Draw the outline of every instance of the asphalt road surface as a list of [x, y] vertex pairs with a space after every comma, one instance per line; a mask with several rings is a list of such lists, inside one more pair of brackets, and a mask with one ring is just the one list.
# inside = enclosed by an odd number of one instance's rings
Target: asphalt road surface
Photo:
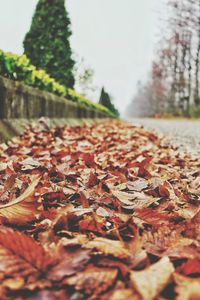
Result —
[[149, 129], [157, 132], [164, 135], [173, 145], [178, 146], [182, 150], [190, 153], [193, 155], [200, 157], [200, 121], [179, 120], [145, 119], [134, 119], [130, 120], [132, 123], [142, 125]]

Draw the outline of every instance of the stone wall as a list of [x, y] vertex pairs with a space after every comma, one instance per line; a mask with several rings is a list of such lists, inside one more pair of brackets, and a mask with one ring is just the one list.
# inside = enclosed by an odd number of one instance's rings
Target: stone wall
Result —
[[[20, 118], [16, 119], [12, 118], [14, 119], [0, 119], [0, 143], [8, 141], [12, 139], [13, 137], [18, 136], [23, 133], [27, 126], [31, 124], [39, 122], [39, 120], [37, 119], [22, 119]], [[50, 127], [62, 126], [66, 125], [73, 126], [80, 126], [85, 124], [90, 125], [88, 124], [93, 124], [98, 122], [102, 120], [99, 118], [57, 118], [52, 118], [47, 120], [47, 124], [48, 123]]]
[[78, 104], [61, 97], [59, 97], [51, 93], [46, 92], [27, 86], [20, 82], [16, 82], [5, 78], [0, 76], [0, 119], [36, 119], [41, 117], [58, 118], [105, 118], [106, 116], [104, 113], [95, 109], [86, 107], [83, 105]]

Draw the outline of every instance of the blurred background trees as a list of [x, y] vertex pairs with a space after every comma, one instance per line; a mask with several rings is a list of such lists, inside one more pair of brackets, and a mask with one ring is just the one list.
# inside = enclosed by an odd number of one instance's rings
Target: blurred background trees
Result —
[[75, 87], [78, 92], [85, 97], [87, 97], [91, 94], [95, 92], [96, 92], [97, 88], [94, 84], [93, 79], [94, 74], [94, 70], [89, 66], [86, 63], [84, 58], [82, 57], [80, 60], [77, 56], [76, 61], [76, 63], [74, 67]]
[[[167, 10], [167, 20], [164, 20], [164, 24], [160, 41], [156, 48], [154, 61], [152, 64], [152, 68], [147, 80], [138, 86], [138, 91], [131, 104], [128, 108], [129, 116], [132, 116], [134, 110], [138, 112], [138, 116], [170, 115], [190, 117], [191, 116], [200, 116], [200, 0], [169, 0], [166, 4], [165, 10]], [[135, 103], [137, 103], [137, 107], [134, 108]]]
[[100, 104], [106, 107], [107, 108], [117, 116], [119, 116], [119, 112], [116, 108], [114, 104], [112, 102], [112, 97], [109, 95], [110, 94], [106, 92], [104, 87], [102, 87], [100, 95], [99, 104]]
[[[68, 88], [75, 88], [82, 96], [90, 98], [91, 94], [96, 92], [97, 88], [93, 82], [93, 77], [94, 73], [93, 69], [85, 64], [84, 58], [80, 59], [76, 58], [76, 62], [72, 57], [75, 57], [70, 45], [71, 29], [71, 24], [69, 16], [65, 6], [65, 0], [39, 0], [33, 17], [30, 30], [26, 35], [24, 41], [24, 51], [32, 64], [38, 68], [45, 70], [47, 73], [59, 83]], [[103, 88], [101, 92], [100, 103], [109, 109], [119, 117], [119, 112], [115, 107], [109, 94]]]

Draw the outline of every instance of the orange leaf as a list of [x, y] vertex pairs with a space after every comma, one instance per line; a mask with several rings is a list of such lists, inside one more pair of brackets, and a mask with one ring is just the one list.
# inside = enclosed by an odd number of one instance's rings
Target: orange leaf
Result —
[[176, 269], [176, 271], [184, 275], [200, 275], [200, 259], [190, 259], [185, 263], [184, 263]]
[[36, 209], [31, 197], [34, 194], [35, 188], [39, 182], [40, 178], [41, 177], [35, 176], [32, 182], [29, 186], [24, 192], [24, 193], [14, 200], [4, 205], [0, 205], [0, 222], [6, 224], [15, 224], [22, 225], [26, 224], [34, 219], [35, 219]]
[[18, 278], [21, 283], [20, 278], [25, 279], [24, 284], [30, 276], [32, 281], [37, 282], [40, 278], [42, 279], [42, 274], [45, 274], [50, 267], [55, 264], [55, 260], [46, 252], [42, 246], [37, 243], [34, 239], [20, 232], [9, 229], [2, 229], [0, 232], [0, 262], [1, 260], [0, 268], [0, 272], [4, 274], [2, 280], [7, 278], [14, 279]]

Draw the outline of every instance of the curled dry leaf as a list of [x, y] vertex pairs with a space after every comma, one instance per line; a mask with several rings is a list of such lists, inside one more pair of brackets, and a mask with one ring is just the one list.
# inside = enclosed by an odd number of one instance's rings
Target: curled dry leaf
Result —
[[[77, 246], [84, 245], [88, 242], [88, 237], [85, 235], [84, 235], [78, 234], [80, 235], [76, 235], [72, 238], [63, 238], [60, 240], [61, 244], [65, 247], [73, 247]], [[64, 232], [60, 232], [64, 235], [66, 232], [67, 231], [62, 231]]]
[[13, 278], [5, 279], [2, 283], [3, 288], [6, 288], [13, 291], [16, 291], [23, 288], [25, 283], [24, 279], [20, 277], [16, 277], [18, 278]]
[[174, 271], [174, 268], [168, 257], [163, 257], [162, 259], [153, 265], [142, 271], [132, 271], [130, 277], [131, 283], [132, 281], [133, 286], [136, 290], [141, 296], [143, 300], [152, 300], [167, 286], [171, 279], [172, 275]]
[[104, 217], [109, 217], [109, 212], [105, 209], [101, 207], [100, 207], [96, 210], [96, 214], [99, 216]]
[[100, 267], [104, 267], [118, 269], [118, 270], [120, 274], [123, 278], [127, 278], [128, 274], [129, 274], [130, 270], [129, 266], [123, 262], [119, 261], [119, 260], [114, 258], [112, 259], [105, 257], [107, 258], [102, 258], [97, 261], [96, 264], [96, 265]]
[[72, 277], [65, 280], [65, 284], [69, 285], [74, 286], [76, 290], [84, 290], [86, 294], [90, 295], [91, 294], [99, 295], [104, 292], [110, 287], [113, 285], [116, 279], [118, 272], [117, 270], [102, 268], [92, 268], [87, 270], [83, 273], [79, 273], [76, 275]]
[[40, 180], [40, 176], [34, 176], [32, 182], [26, 190], [17, 198], [4, 205], [0, 205], [0, 222], [4, 224], [15, 224], [22, 225], [35, 219], [36, 209], [35, 205], [31, 197], [35, 193], [35, 189], [38, 184]]
[[28, 158], [24, 160], [19, 163], [21, 166], [21, 168], [23, 171], [30, 170], [40, 167], [42, 165], [37, 161], [32, 159], [32, 158]]
[[105, 255], [111, 255], [118, 258], [122, 259], [126, 259], [130, 258], [130, 252], [126, 249], [124, 244], [120, 241], [111, 240], [104, 238], [99, 238], [96, 238], [84, 245], [85, 248], [90, 249], [96, 250], [96, 251]]
[[140, 208], [144, 208], [149, 206], [155, 203], [156, 204], [159, 199], [160, 198], [154, 198], [150, 196], [146, 195], [142, 192], [137, 192], [129, 193], [121, 191], [112, 191], [113, 195], [122, 203], [122, 207], [127, 208], [133, 209]]
[[127, 182], [127, 187], [129, 191], [135, 191], [140, 192], [148, 187], [148, 181], [144, 179], [140, 178], [136, 179], [138, 180], [132, 181]]

